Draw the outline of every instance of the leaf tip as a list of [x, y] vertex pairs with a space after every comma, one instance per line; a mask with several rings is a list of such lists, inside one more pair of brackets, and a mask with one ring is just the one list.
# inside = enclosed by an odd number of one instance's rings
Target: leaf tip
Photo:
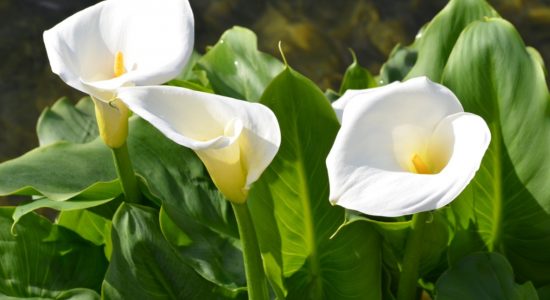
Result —
[[353, 64], [357, 64], [357, 58], [356, 54], [352, 48], [348, 48], [348, 50], [350, 53], [352, 57], [353, 62], [351, 63]]
[[280, 40], [278, 43], [278, 47], [279, 51], [284, 63], [285, 67], [288, 67], [288, 63], [285, 56], [282, 45], [282, 41]]

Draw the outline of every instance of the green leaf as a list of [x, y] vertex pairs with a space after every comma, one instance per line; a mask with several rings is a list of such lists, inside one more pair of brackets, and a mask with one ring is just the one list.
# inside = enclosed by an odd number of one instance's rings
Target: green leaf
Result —
[[327, 89], [324, 94], [325, 96], [331, 103], [337, 100], [341, 97], [341, 95], [335, 91], [331, 89]]
[[[404, 217], [379, 220], [351, 211], [346, 211], [346, 221], [340, 226], [339, 230], [354, 223], [367, 223], [372, 225], [382, 238], [382, 259], [387, 271], [391, 273], [396, 279], [399, 275], [404, 251], [412, 222], [411, 220], [406, 220]], [[447, 247], [450, 237], [450, 233], [448, 223], [445, 218], [444, 209], [433, 211], [430, 216], [429, 222], [423, 235], [423, 241], [419, 267], [420, 276], [428, 279], [432, 277], [442, 266], [446, 268], [447, 262], [445, 254], [447, 253]]]
[[259, 51], [257, 48], [257, 39], [255, 34], [251, 31], [245, 28], [235, 26], [224, 33], [216, 45], [211, 48], [198, 62], [198, 66], [207, 72], [208, 77], [215, 92], [218, 94], [240, 99], [254, 101], [258, 101], [264, 90], [274, 77], [282, 70], [283, 66], [281, 62], [269, 55]]
[[30, 208], [49, 207], [64, 210], [65, 204], [61, 202], [73, 198], [74, 203], [66, 203], [66, 209], [75, 209], [89, 205], [94, 201], [99, 204], [108, 199], [112, 199], [121, 193], [109, 150], [97, 137], [97, 127], [94, 114], [94, 105], [89, 97], [85, 97], [74, 106], [65, 98], [60, 99], [51, 107], [44, 110], [38, 122], [37, 131], [42, 146], [16, 159], [0, 164], [0, 177], [5, 178], [0, 184], [0, 195], [16, 194], [44, 196], [54, 202], [41, 201], [42, 204], [28, 204], [28, 206], [18, 208], [18, 212], [30, 212]]
[[495, 17], [499, 14], [484, 0], [451, 0], [433, 19], [420, 30], [413, 44], [409, 46], [405, 47], [398, 45], [394, 48], [388, 60], [381, 69], [380, 78], [383, 83], [387, 84], [397, 80], [402, 80], [420, 76], [426, 76], [435, 81], [439, 81], [445, 65], [452, 49], [461, 32], [471, 23], [478, 20], [482, 20], [485, 17]]
[[196, 74], [194, 69], [197, 63], [200, 59], [202, 57], [197, 51], [193, 51], [186, 65], [179, 75], [174, 79], [185, 81], [193, 81], [197, 79]]
[[[137, 119], [131, 123], [132, 138], [128, 141], [136, 172], [146, 180], [148, 191], [162, 203], [163, 211], [161, 218], [166, 238], [186, 263], [196, 270], [201, 276], [214, 283], [229, 294], [238, 294], [245, 285], [244, 269], [241, 250], [235, 245], [238, 241], [238, 232], [236, 223], [228, 201], [219, 193], [211, 181], [202, 163], [192, 150], [177, 144], [166, 138], [155, 128], [143, 120]], [[192, 239], [187, 245], [186, 238]]]
[[404, 79], [416, 62], [417, 57], [418, 53], [414, 46], [414, 44], [408, 47], [404, 47], [399, 44], [394, 47], [394, 48], [390, 54], [388, 60], [383, 64], [381, 68], [379, 77], [382, 84], [388, 84], [395, 81], [400, 81]]
[[98, 130], [95, 117], [94, 104], [88, 96], [80, 100], [75, 106], [66, 98], [62, 98], [55, 103], [51, 108], [44, 109], [37, 123], [37, 133], [40, 145], [45, 146], [60, 141], [67, 141], [77, 143], [87, 143], [97, 138], [98, 134]]
[[407, 75], [406, 78], [411, 78], [419, 76], [426, 76], [435, 82], [440, 80], [449, 55], [462, 31], [471, 23], [478, 20], [489, 17], [498, 17], [498, 13], [484, 0], [451, 0], [442, 11], [438, 13], [430, 23], [425, 28], [414, 42], [414, 47], [419, 53], [414, 66]]
[[[236, 296], [240, 293], [246, 290], [246, 282], [244, 270], [243, 255], [240, 243], [237, 236], [230, 236], [214, 230], [208, 226], [207, 222], [202, 223], [184, 213], [179, 209], [162, 209], [160, 214], [161, 226], [164, 235], [181, 258], [184, 261], [203, 277], [209, 281], [218, 285], [224, 290], [224, 294]], [[168, 204], [168, 208], [173, 207]], [[196, 199], [197, 202], [202, 199]]]
[[173, 232], [165, 232], [175, 250], [182, 254], [182, 258], [202, 276], [218, 285], [229, 294], [234, 294], [240, 292], [245, 284], [244, 279], [241, 251], [234, 245], [238, 239], [238, 232], [235, 220], [230, 207], [228, 203], [213, 185], [202, 163], [192, 150], [177, 144], [166, 138], [155, 128], [142, 119], [136, 118], [130, 122], [130, 132], [134, 133], [129, 137], [128, 144], [136, 172], [145, 180], [145, 194], [150, 194], [161, 204], [166, 214], [161, 214], [165, 222], [167, 216], [178, 228], [192, 240], [191, 244], [185, 246], [181, 245], [174, 239]]
[[454, 265], [458, 261], [464, 257], [470, 254], [481, 251], [485, 249], [485, 245], [478, 233], [474, 224], [472, 224], [465, 228], [459, 228], [455, 229], [453, 238], [450, 243], [447, 253], [449, 265]]
[[496, 253], [475, 253], [461, 260], [442, 275], [436, 284], [436, 300], [461, 300], [465, 299], [488, 300], [534, 300], [538, 299], [537, 293], [530, 281], [522, 285], [514, 283], [514, 276], [512, 268], [504, 256]]
[[99, 138], [90, 143], [84, 144], [73, 144], [65, 142], [59, 142], [33, 150], [18, 158], [0, 164], [0, 196], [13, 194], [24, 195], [42, 195], [52, 200], [63, 201], [77, 196], [83, 200], [93, 200], [113, 198], [120, 194], [121, 190], [112, 161], [111, 153]]
[[58, 217], [56, 223], [60, 226], [67, 228], [77, 233], [85, 239], [99, 246], [111, 243], [110, 235], [109, 233], [111, 226], [111, 220], [105, 218], [89, 210], [81, 209], [83, 210], [67, 211], [61, 212]]
[[537, 289], [538, 298], [541, 300], [549, 300], [550, 298], [550, 285], [546, 285], [546, 286], [541, 287]]
[[182, 230], [178, 226], [170, 217], [166, 212], [164, 208], [161, 208], [159, 215], [159, 220], [160, 228], [166, 240], [170, 242], [170, 244], [177, 248], [178, 247], [184, 247], [189, 245], [193, 242], [189, 236]]
[[51, 208], [60, 211], [69, 211], [80, 210], [97, 206], [104, 204], [114, 199], [114, 197], [109, 198], [101, 200], [94, 200], [88, 201], [75, 198], [65, 201], [55, 201], [47, 198], [35, 199], [30, 202], [18, 205], [14, 210], [13, 219], [15, 224], [25, 215], [35, 210], [42, 208]]
[[[90, 98], [85, 97], [74, 106], [65, 98], [60, 99], [50, 108], [45, 109], [39, 119], [37, 127], [37, 131], [40, 143], [45, 147], [38, 148], [16, 159], [0, 164], [0, 175], [4, 180], [0, 184], [0, 196], [12, 194], [44, 196], [54, 201], [63, 201], [75, 197], [79, 197], [78, 201], [90, 201], [111, 199], [122, 193], [111, 162], [111, 155], [106, 147], [97, 138], [97, 129], [93, 104]], [[19, 212], [23, 211], [30, 212], [31, 207], [39, 208], [40, 204], [30, 204], [26, 207], [18, 208]], [[55, 206], [59, 209], [63, 209], [63, 202], [52, 203], [46, 206]], [[76, 143], [88, 143], [81, 145], [75, 145], [59, 141], [68, 141]], [[75, 209], [77, 204], [68, 203], [68, 209]]]
[[102, 288], [103, 296], [108, 299], [224, 299], [222, 295], [215, 295], [216, 286], [204, 279], [185, 263], [181, 256], [174, 252], [169, 243], [163, 238], [158, 219], [158, 212], [154, 209], [137, 205], [122, 204], [113, 219], [113, 229], [112, 233], [113, 251], [110, 264]]
[[547, 185], [550, 174], [550, 161], [547, 156], [550, 151], [550, 96], [546, 85], [543, 68], [532, 52], [527, 50], [518, 33], [511, 24], [501, 19], [495, 18], [473, 23], [463, 32], [451, 54], [443, 76], [443, 83], [455, 92], [466, 110], [480, 115], [488, 123], [492, 136], [492, 140], [479, 171], [468, 189], [453, 206], [462, 223], [473, 221], [488, 249], [498, 251], [506, 255], [520, 280], [531, 280], [537, 285], [550, 283], [550, 236], [550, 190]]
[[353, 58], [353, 62], [347, 69], [340, 87], [339, 93], [343, 95], [345, 91], [349, 89], [354, 89], [358, 90], [376, 87], [377, 85], [373, 77], [367, 69], [359, 65], [357, 58], [354, 52], [350, 49]]
[[226, 234], [230, 236], [238, 237], [238, 232], [234, 218], [228, 203], [213, 185], [202, 163], [192, 150], [177, 144], [163, 136], [157, 129], [142, 119], [135, 119], [130, 123], [133, 134], [128, 143], [136, 172], [147, 181], [147, 187], [153, 196], [161, 200], [166, 210], [170, 214], [172, 210], [176, 210], [180, 213], [201, 223], [208, 224], [212, 229]]
[[35, 214], [29, 214], [23, 217], [15, 227], [16, 237], [9, 232], [12, 224], [11, 216], [13, 212], [13, 208], [0, 208], [0, 275], [0, 295], [17, 298], [64, 299], [99, 299], [98, 295], [94, 290], [98, 291], [106, 269], [106, 262], [101, 248], [93, 245], [68, 230], [52, 224], [46, 219]]
[[[269, 107], [278, 118], [282, 137], [281, 146], [277, 155], [250, 192], [248, 203], [257, 232], [263, 256], [268, 258], [266, 268], [272, 284], [285, 282], [288, 293], [287, 299], [333, 299], [380, 298], [380, 258], [377, 233], [367, 224], [359, 224], [339, 233], [334, 239], [329, 239], [344, 219], [344, 209], [330, 205], [328, 198], [328, 177], [325, 165], [325, 159], [331, 147], [339, 127], [335, 114], [325, 96], [311, 81], [287, 67], [267, 88], [260, 102]], [[276, 286], [275, 290], [285, 291], [285, 287]]]
[[40, 292], [35, 293], [40, 296], [30, 298], [24, 297], [25, 298], [19, 297], [14, 297], [4, 294], [0, 291], [0, 295], [3, 300], [19, 300], [23, 299], [44, 300], [50, 300], [48, 299], [55, 300], [99, 300], [100, 298], [99, 294], [93, 290], [80, 288], [75, 288], [77, 289], [72, 289], [60, 291], [53, 297], [48, 296], [47, 294], [45, 295]]

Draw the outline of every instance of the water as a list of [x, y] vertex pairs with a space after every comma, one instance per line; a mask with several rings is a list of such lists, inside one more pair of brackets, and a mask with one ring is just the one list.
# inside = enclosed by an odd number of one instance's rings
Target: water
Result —
[[[315, 81], [324, 89], [329, 87], [336, 88], [341, 79], [342, 73], [351, 61], [348, 48], [353, 48], [357, 54], [360, 62], [376, 74], [396, 43], [408, 44], [412, 41], [418, 29], [429, 20], [447, 3], [443, 0], [427, 1], [339, 0], [285, 0], [281, 1], [269, 0], [191, 0], [196, 20], [196, 49], [203, 52], [207, 45], [215, 43], [224, 30], [234, 25], [239, 25], [251, 28], [258, 34], [261, 49], [278, 57], [277, 42], [282, 40], [289, 64]], [[44, 107], [50, 105], [63, 95], [76, 100], [83, 95], [67, 86], [55, 75], [51, 73], [42, 40], [42, 32], [77, 11], [98, 2], [90, 0], [0, 0], [0, 109], [0, 162], [17, 157], [38, 145], [34, 130], [37, 118]], [[550, 63], [550, 0], [496, 0], [491, 2], [503, 16], [516, 24], [527, 44], [540, 50], [545, 61]]]

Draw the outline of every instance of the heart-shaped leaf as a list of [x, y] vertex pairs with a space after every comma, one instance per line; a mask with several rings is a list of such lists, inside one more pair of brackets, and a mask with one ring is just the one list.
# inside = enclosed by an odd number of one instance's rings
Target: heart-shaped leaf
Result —
[[412, 47], [417, 51], [418, 55], [415, 64], [405, 78], [411, 78], [419, 76], [426, 76], [435, 81], [439, 81], [442, 73], [452, 49], [461, 33], [470, 23], [489, 17], [497, 17], [498, 13], [484, 0], [451, 0], [444, 9], [439, 12], [421, 31], [414, 43]]
[[281, 62], [267, 54], [258, 51], [256, 35], [248, 29], [236, 26], [226, 31], [215, 46], [213, 46], [198, 62], [198, 66], [207, 72], [208, 78], [215, 92], [219, 94], [239, 99], [254, 101], [258, 101], [264, 90], [274, 77], [282, 70], [283, 66]]
[[452, 49], [463, 29], [473, 22], [488, 17], [495, 17], [499, 14], [484, 0], [451, 0], [434, 18], [419, 31], [413, 44], [405, 47], [399, 45], [395, 47], [391, 54], [389, 60], [381, 67], [380, 77], [381, 81], [385, 84], [419, 76], [427, 76], [434, 81], [439, 81], [445, 65]]
[[476, 226], [487, 248], [505, 254], [521, 280], [532, 280], [536, 285], [550, 283], [550, 235], [550, 190], [547, 185], [550, 174], [550, 161], [547, 156], [550, 151], [550, 99], [543, 69], [538, 58], [526, 48], [518, 33], [510, 23], [498, 18], [493, 18], [473, 23], [463, 32], [451, 54], [443, 76], [443, 83], [456, 93], [466, 110], [477, 114], [484, 118], [489, 125], [492, 136], [491, 143], [474, 180], [453, 206], [460, 223], [467, 224], [471, 221]]
[[322, 92], [309, 80], [287, 67], [273, 81], [262, 96], [261, 103], [269, 107], [278, 118], [282, 139], [278, 154], [251, 191], [248, 201], [271, 283], [280, 292], [288, 291], [287, 299], [380, 299], [381, 292], [378, 235], [370, 225], [362, 223], [340, 232], [334, 238], [329, 239], [344, 220], [344, 209], [330, 205], [328, 198], [328, 178], [325, 161], [339, 127], [335, 114]]

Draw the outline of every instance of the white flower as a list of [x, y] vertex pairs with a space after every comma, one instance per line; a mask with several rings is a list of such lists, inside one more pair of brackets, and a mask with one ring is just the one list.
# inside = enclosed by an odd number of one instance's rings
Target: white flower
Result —
[[186, 64], [193, 48], [194, 34], [194, 23], [192, 11], [187, 0], [107, 0], [83, 10], [71, 16], [44, 33], [44, 40], [52, 71], [70, 86], [92, 96], [96, 105], [101, 134], [108, 134], [107, 139], [111, 140], [110, 135], [124, 135], [124, 142], [127, 132], [127, 109], [116, 98], [116, 90], [123, 86], [136, 86], [161, 84], [177, 76]]
[[490, 132], [484, 120], [476, 115], [464, 112], [460, 102], [450, 90], [423, 77], [419, 77], [407, 81], [369, 90], [349, 91], [333, 104], [342, 125], [327, 159], [327, 163], [330, 185], [330, 201], [335, 204], [370, 215], [394, 217], [436, 209], [446, 205], [456, 198], [474, 177], [490, 141]]
[[263, 105], [230, 98], [176, 87], [157, 86], [155, 87], [136, 87], [122, 88], [119, 93], [119, 97], [130, 109], [157, 128], [167, 137], [177, 143], [194, 150], [205, 165], [212, 179], [220, 191], [231, 201], [237, 203], [245, 203], [251, 184], [257, 180], [273, 159], [279, 149], [281, 138], [278, 122], [272, 111]]

